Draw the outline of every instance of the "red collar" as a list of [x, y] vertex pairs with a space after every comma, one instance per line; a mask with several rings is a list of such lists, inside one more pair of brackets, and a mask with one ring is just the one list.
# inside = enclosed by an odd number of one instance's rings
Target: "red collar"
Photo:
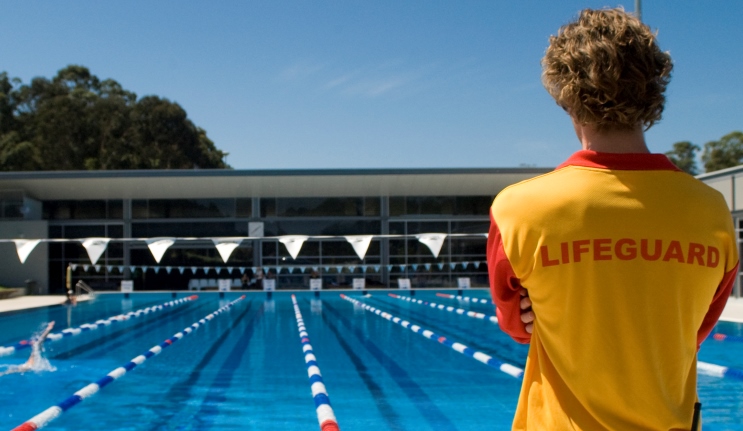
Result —
[[576, 152], [564, 162], [557, 167], [556, 170], [569, 166], [577, 166], [590, 167], [614, 170], [662, 170], [681, 171], [663, 154], [634, 153], [624, 154], [599, 152], [587, 150], [581, 150]]

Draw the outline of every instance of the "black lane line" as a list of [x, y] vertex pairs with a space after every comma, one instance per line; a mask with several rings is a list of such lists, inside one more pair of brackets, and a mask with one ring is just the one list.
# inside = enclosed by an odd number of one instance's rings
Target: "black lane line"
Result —
[[169, 391], [160, 399], [164, 401], [163, 406], [176, 406], [165, 411], [165, 407], [158, 410], [164, 413], [160, 415], [158, 421], [152, 423], [149, 429], [169, 429], [171, 420], [179, 414], [187, 405], [187, 401], [191, 399], [192, 395], [192, 389], [201, 377], [203, 369], [209, 364], [231, 334], [231, 332], [243, 319], [251, 309], [253, 300], [251, 299], [243, 311], [234, 320], [231, 326], [223, 332], [220, 336], [211, 346], [187, 378], [170, 386]]
[[[379, 303], [392, 308], [394, 312], [386, 311], [393, 315], [397, 313], [406, 314], [411, 317], [406, 317], [405, 320], [409, 320], [412, 324], [416, 324], [430, 330], [438, 335], [451, 339], [459, 339], [455, 341], [468, 340], [463, 342], [470, 348], [484, 352], [502, 361], [513, 364], [520, 364], [521, 369], [525, 367], [526, 354], [514, 348], [514, 344], [510, 338], [501, 340], [495, 338], [488, 340], [489, 344], [483, 344], [470, 338], [472, 334], [471, 331], [447, 325], [448, 322], [438, 317], [428, 315], [421, 311], [415, 311], [403, 307], [403, 304], [397, 304], [377, 299], [375, 305], [380, 306]], [[428, 305], [414, 304], [413, 305], [429, 311], [429, 309], [441, 313], [448, 313], [450, 312], [429, 307]], [[492, 328], [492, 331], [499, 332], [505, 336], [499, 328]], [[490, 324], [490, 322], [479, 319], [473, 319], [483, 323]], [[471, 318], [467, 316], [457, 315], [455, 317]], [[513, 355], [503, 354], [505, 352], [513, 352]], [[484, 324], [483, 327], [488, 328]], [[482, 333], [477, 334], [482, 336]]]
[[214, 421], [213, 418], [217, 417], [219, 413], [219, 406], [226, 401], [227, 397], [225, 394], [228, 391], [236, 371], [246, 352], [255, 329], [255, 323], [264, 314], [265, 306], [265, 301], [258, 311], [248, 323], [240, 337], [240, 339], [226, 358], [202, 402], [200, 410], [195, 414], [195, 421], [198, 425], [195, 429], [204, 430], [211, 429]]
[[326, 314], [322, 312], [322, 320], [330, 330], [334, 334], [343, 350], [352, 362], [359, 376], [362, 380], [371, 394], [378, 409], [381, 415], [384, 419], [389, 429], [395, 431], [403, 431], [406, 429], [398, 422], [400, 417], [388, 401], [387, 397], [382, 388], [378, 385], [361, 358], [355, 353], [349, 344], [345, 341], [335, 325], [329, 321]]
[[[187, 305], [171, 313], [159, 314], [153, 319], [140, 322], [130, 327], [126, 327], [107, 335], [104, 340], [96, 339], [72, 349], [53, 356], [49, 359], [68, 359], [76, 355], [86, 353], [90, 353], [103, 348], [110, 351], [124, 344], [130, 340], [129, 336], [136, 338], [146, 333], [147, 328], [156, 325], [165, 324], [175, 319], [186, 312], [193, 312], [207, 305], [206, 303], [202, 303], [193, 309]], [[127, 335], [127, 340], [111, 344], [112, 342]]]
[[353, 326], [350, 321], [331, 305], [323, 302], [323, 310], [327, 309], [348, 329], [356, 336], [359, 341], [377, 360], [387, 371], [428, 423], [431, 428], [437, 431], [446, 430], [458, 430], [455, 426], [411, 377], [408, 373], [372, 341], [361, 331]]

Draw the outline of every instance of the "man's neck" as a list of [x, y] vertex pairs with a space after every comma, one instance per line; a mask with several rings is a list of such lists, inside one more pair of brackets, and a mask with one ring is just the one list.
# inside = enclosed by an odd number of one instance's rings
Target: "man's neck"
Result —
[[612, 153], [650, 153], [644, 139], [644, 135], [641, 125], [631, 130], [620, 130], [598, 131], [590, 125], [577, 124], [574, 120], [574, 125], [577, 136], [581, 143], [583, 149], [599, 152]]

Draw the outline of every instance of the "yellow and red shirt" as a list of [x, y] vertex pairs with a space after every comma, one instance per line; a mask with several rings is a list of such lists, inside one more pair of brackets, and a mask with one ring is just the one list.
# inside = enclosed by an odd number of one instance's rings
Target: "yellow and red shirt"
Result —
[[[501, 329], [521, 343], [531, 343], [520, 396], [513, 424], [513, 430], [670, 430], [690, 428], [696, 396], [696, 352], [720, 316], [732, 288], [739, 260], [731, 214], [721, 194], [675, 167], [663, 154], [610, 154], [583, 150], [574, 154], [556, 170], [506, 188], [493, 201], [487, 250], [491, 289]], [[520, 319], [519, 288], [527, 288], [536, 318], [532, 335], [527, 333]]]

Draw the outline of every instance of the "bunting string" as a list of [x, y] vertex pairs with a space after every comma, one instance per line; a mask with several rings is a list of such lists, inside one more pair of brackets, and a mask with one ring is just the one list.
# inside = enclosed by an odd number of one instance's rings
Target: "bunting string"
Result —
[[[177, 242], [211, 241], [217, 249], [224, 263], [228, 261], [232, 253], [243, 241], [254, 240], [269, 241], [274, 240], [283, 243], [293, 260], [297, 258], [304, 243], [309, 240], [344, 239], [352, 246], [359, 259], [363, 260], [370, 244], [373, 239], [414, 239], [425, 245], [431, 252], [433, 256], [437, 258], [444, 242], [448, 238], [482, 237], [487, 238], [488, 233], [459, 233], [455, 234], [433, 233], [422, 233], [424, 234], [406, 235], [397, 234], [320, 236], [290, 235], [261, 237], [169, 237], [141, 238], [79, 238], [75, 239], [59, 238], [24, 239], [0, 239], [0, 243], [11, 242], [15, 244], [19, 259], [23, 265], [28, 257], [39, 243], [66, 243], [73, 242], [80, 243], [87, 251], [91, 264], [95, 266], [111, 242], [144, 242], [149, 249], [156, 262], [159, 263], [167, 250]], [[443, 263], [438, 263], [439, 269], [442, 269]]]

